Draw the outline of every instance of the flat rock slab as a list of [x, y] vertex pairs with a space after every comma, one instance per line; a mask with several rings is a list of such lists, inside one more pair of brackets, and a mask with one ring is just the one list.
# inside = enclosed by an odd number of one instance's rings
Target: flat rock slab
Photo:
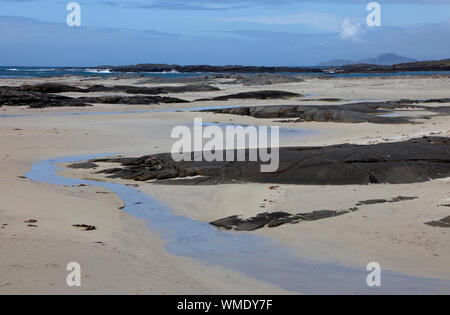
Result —
[[232, 94], [220, 96], [208, 99], [200, 99], [196, 101], [209, 101], [220, 100], [222, 101], [234, 99], [285, 99], [295, 97], [301, 97], [302, 95], [297, 93], [275, 90], [263, 90], [259, 91], [255, 91]]
[[114, 86], [94, 85], [87, 87], [80, 87], [56, 83], [40, 83], [42, 84], [30, 85], [24, 85], [18, 88], [17, 90], [29, 92], [51, 93], [74, 92], [86, 93], [93, 92], [124, 92], [130, 94], [145, 94], [154, 95], [172, 93], [219, 91], [220, 89], [216, 87], [204, 84], [193, 84], [181, 86], [169, 86], [147, 87], [142, 87], [119, 85]]
[[376, 204], [391, 203], [398, 202], [402, 201], [413, 200], [417, 199], [419, 197], [409, 197], [399, 196], [390, 200], [382, 199], [375, 199], [371, 200], [361, 201], [357, 204], [356, 204], [357, 206], [364, 205], [371, 205]]
[[115, 165], [113, 169], [102, 171], [111, 177], [141, 181], [155, 180], [161, 184], [198, 184], [243, 183], [247, 182], [281, 184], [332, 185], [344, 185], [389, 183], [394, 184], [424, 182], [432, 179], [450, 177], [450, 139], [442, 137], [424, 137], [407, 141], [392, 143], [383, 143], [371, 145], [359, 145], [347, 144], [319, 147], [281, 147], [279, 153], [279, 167], [277, 171], [272, 173], [261, 173], [261, 165], [266, 164], [260, 161], [249, 161], [249, 150], [244, 151], [246, 162], [206, 161], [187, 161], [175, 162], [170, 153], [144, 156], [139, 158], [123, 158], [92, 160], [96, 162], [119, 163], [122, 167]]
[[246, 106], [229, 108], [213, 109], [208, 109], [203, 111], [221, 114], [228, 114], [244, 116], [251, 116], [257, 118], [277, 118], [296, 119], [295, 122], [306, 122], [310, 121], [325, 122], [354, 123], [366, 123], [364, 122], [383, 124], [398, 124], [411, 123], [412, 121], [406, 117], [387, 117], [379, 115], [393, 113], [397, 109], [401, 108], [420, 109], [432, 112], [436, 115], [446, 115], [450, 114], [450, 106], [433, 107], [416, 104], [423, 103], [450, 103], [450, 99], [445, 99], [415, 100], [406, 100], [379, 102], [366, 102], [337, 105], [277, 105], [255, 106]]
[[426, 224], [430, 226], [444, 228], [450, 228], [450, 216], [447, 217], [440, 220], [433, 221], [425, 223]]
[[148, 78], [139, 82], [138, 84], [173, 83], [195, 84], [202, 83], [216, 83], [232, 85], [256, 86], [302, 82], [306, 81], [302, 78], [294, 75], [283, 75], [272, 73], [249, 74], [235, 73], [222, 73], [218, 74], [212, 74], [178, 78], [180, 77], [176, 77], [171, 78], [159, 77]]
[[50, 93], [73, 92], [81, 92], [85, 93], [95, 91], [113, 92], [120, 91], [128, 93], [143, 94], [153, 94], [180, 93], [190, 91], [216, 90], [216, 88], [204, 85], [194, 86], [166, 87], [146, 88], [140, 88], [125, 86], [106, 87], [104, 86], [94, 86], [84, 89], [77, 87], [60, 84], [50, 83], [45, 83], [37, 85], [27, 85], [19, 87], [0, 87], [0, 106], [4, 105], [11, 106], [28, 106], [32, 108], [63, 107], [80, 107], [89, 106], [93, 103], [118, 104], [140, 104], [145, 105], [149, 104], [172, 103], [188, 103], [188, 101], [179, 98], [159, 96], [155, 95], [149, 96], [120, 96], [114, 95], [110, 96], [86, 97], [74, 98]]
[[[327, 219], [340, 216], [360, 210], [357, 206], [352, 208], [343, 210], [321, 210], [304, 213], [292, 214], [284, 212], [262, 213], [254, 217], [247, 219], [242, 219], [237, 215], [236, 215], [210, 222], [211, 225], [228, 230], [245, 231], [252, 231], [266, 227], [273, 228], [287, 224], [296, 224], [305, 221], [315, 221]], [[398, 202], [418, 199], [415, 197], [407, 197], [399, 196], [389, 200], [385, 199], [374, 199], [364, 203], [360, 202], [356, 205], [368, 205], [389, 202]], [[444, 218], [442, 223], [446, 223]], [[450, 217], [448, 217], [449, 221], [450, 224]]]
[[60, 95], [56, 95], [33, 91], [24, 91], [19, 88], [13, 87], [0, 87], [0, 106], [6, 105], [7, 106], [28, 106], [31, 108], [61, 107], [81, 107], [90, 106], [90, 105], [80, 100]]
[[177, 98], [172, 97], [150, 96], [102, 96], [100, 97], [82, 97], [77, 99], [81, 101], [88, 103], [114, 104], [127, 104], [146, 105], [150, 104], [173, 103], [189, 103], [189, 101]]
[[87, 92], [124, 92], [128, 94], [138, 94], [153, 95], [173, 93], [201, 92], [221, 91], [216, 87], [204, 84], [195, 84], [197, 85], [173, 86], [146, 87], [126, 86], [110, 86], [96, 85], [92, 86], [85, 90]]
[[247, 219], [242, 219], [237, 216], [232, 216], [214, 221], [210, 223], [211, 225], [228, 230], [245, 231], [252, 231], [266, 227], [273, 228], [287, 224], [295, 224], [304, 221], [316, 221], [343, 215], [357, 210], [357, 208], [353, 208], [348, 210], [340, 210], [336, 211], [332, 210], [322, 210], [314, 211], [309, 213], [291, 214], [283, 212], [263, 213], [257, 215], [257, 216]]
[[98, 167], [98, 165], [94, 163], [90, 162], [83, 162], [81, 163], [77, 163], [69, 165], [68, 166], [69, 168], [78, 169], [92, 169]]

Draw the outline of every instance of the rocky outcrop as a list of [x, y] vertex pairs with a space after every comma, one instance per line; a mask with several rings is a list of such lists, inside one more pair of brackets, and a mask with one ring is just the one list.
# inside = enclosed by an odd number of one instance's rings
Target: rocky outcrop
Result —
[[46, 94], [41, 92], [23, 91], [19, 88], [9, 87], [0, 87], [0, 106], [6, 105], [7, 106], [28, 106], [31, 108], [61, 107], [66, 106], [73, 107], [77, 107], [90, 106], [90, 105], [76, 99], [59, 95]]
[[400, 197], [396, 197], [390, 200], [384, 199], [374, 199], [362, 201], [361, 201], [355, 206], [370, 205], [387, 203], [394, 203], [402, 201], [414, 200], [418, 198], [416, 197], [408, 197], [398, 196]]
[[189, 103], [189, 101], [177, 98], [170, 97], [152, 96], [135, 96], [131, 97], [123, 96], [102, 96], [100, 97], [86, 97], [78, 98], [78, 100], [88, 103], [94, 103], [117, 104], [133, 104], [140, 105], [138, 104], [145, 105], [151, 104], [172, 103]]
[[[319, 210], [305, 213], [291, 214], [284, 212], [261, 213], [254, 217], [247, 219], [243, 219], [236, 215], [210, 222], [210, 224], [222, 229], [241, 231], [253, 231], [264, 227], [273, 228], [288, 224], [296, 224], [302, 222], [315, 221], [327, 219], [340, 216], [354, 212], [359, 210], [358, 206], [344, 210]], [[384, 199], [376, 200], [370, 200], [366, 202], [359, 202], [357, 206], [389, 202], [396, 202], [407, 201], [417, 199], [417, 197], [409, 197], [399, 196], [388, 200]]]
[[266, 73], [262, 73], [258, 74], [254, 74], [248, 75], [244, 74], [222, 75], [223, 78], [227, 78], [234, 79], [233, 81], [226, 83], [229, 84], [241, 84], [244, 86], [268, 85], [277, 84], [285, 84], [302, 82], [306, 81], [303, 78], [291, 75], [270, 74]]
[[34, 85], [24, 85], [19, 88], [19, 90], [29, 92], [54, 93], [73, 92], [84, 92], [87, 90], [75, 86], [71, 86], [63, 84], [55, 83], [51, 83], [45, 82], [47, 83], [43, 83]]
[[353, 212], [358, 210], [358, 208], [350, 208], [352, 209], [335, 211], [333, 210], [320, 210], [307, 213], [291, 214], [283, 212], [261, 213], [254, 217], [247, 219], [242, 219], [238, 216], [232, 216], [214, 221], [210, 223], [211, 225], [228, 230], [245, 231], [252, 231], [266, 227], [273, 228], [288, 224], [296, 224], [302, 221], [316, 221], [339, 216]]
[[147, 87], [125, 86], [116, 85], [118, 86], [111, 86], [95, 85], [88, 88], [85, 92], [124, 92], [128, 94], [136, 94], [155, 95], [173, 93], [201, 92], [205, 92], [220, 91], [220, 89], [216, 87], [208, 85], [202, 84], [196, 85], [174, 86]]
[[35, 85], [24, 85], [18, 88], [17, 90], [29, 92], [51, 93], [74, 92], [86, 93], [93, 92], [124, 92], [128, 94], [142, 94], [153, 95], [173, 93], [200, 92], [219, 91], [220, 89], [216, 87], [204, 84], [189, 85], [181, 86], [170, 86], [148, 87], [125, 86], [121, 85], [112, 86], [94, 85], [84, 88], [62, 84], [54, 83], [43, 83]]
[[386, 117], [381, 115], [391, 113], [400, 108], [419, 109], [424, 109], [439, 114], [450, 114], [450, 106], [433, 107], [416, 104], [423, 103], [445, 103], [450, 102], [450, 99], [446, 98], [442, 99], [418, 100], [407, 100], [380, 102], [366, 102], [337, 105], [278, 105], [256, 106], [246, 106], [229, 108], [213, 109], [203, 110], [208, 112], [246, 116], [251, 116], [257, 118], [281, 118], [296, 119], [295, 122], [306, 122], [310, 121], [325, 122], [356, 123], [362, 123], [366, 122], [384, 124], [382, 123], [391, 124], [410, 123], [410, 119], [403, 117]]
[[286, 99], [294, 97], [301, 97], [301, 94], [284, 91], [272, 90], [262, 90], [260, 91], [255, 91], [232, 94], [220, 96], [208, 99], [200, 99], [197, 101], [223, 101], [235, 99]]
[[447, 217], [440, 220], [437, 220], [425, 223], [426, 224], [430, 226], [444, 228], [450, 228], [450, 216]]
[[246, 153], [246, 162], [194, 161], [174, 162], [170, 154], [161, 154], [144, 156], [139, 158], [125, 158], [92, 160], [101, 162], [120, 163], [122, 166], [102, 171], [110, 177], [140, 181], [157, 180], [156, 183], [169, 184], [208, 184], [249, 182], [318, 185], [340, 185], [390, 183], [394, 184], [422, 182], [437, 178], [450, 177], [450, 139], [441, 137], [425, 137], [402, 142], [390, 143], [383, 143], [372, 145], [354, 145], [348, 144], [320, 147], [302, 147], [280, 148], [279, 154], [280, 160], [278, 171], [271, 173], [260, 173], [261, 161], [250, 162], [248, 149]]
[[141, 104], [145, 105], [149, 104], [172, 103], [187, 103], [188, 101], [177, 98], [156, 96], [111, 96], [89, 97], [74, 98], [60, 95], [41, 92], [39, 91], [66, 91], [70, 89], [63, 85], [54, 86], [40, 85], [39, 86], [27, 87], [0, 87], [0, 106], [4, 105], [9, 106], [28, 106], [32, 108], [61, 107], [71, 107], [92, 106], [88, 103], [125, 104]]
[[284, 75], [272, 73], [248, 74], [242, 74], [228, 73], [226, 74], [211, 74], [194, 76], [184, 77], [173, 77], [169, 78], [161, 77], [146, 78], [145, 80], [141, 80], [138, 84], [174, 83], [194, 84], [195, 83], [216, 83], [232, 85], [242, 84], [244, 86], [270, 85], [275, 84], [283, 84], [301, 82], [306, 81], [302, 78], [294, 75]]
[[[347, 110], [342, 106], [335, 106], [331, 107], [323, 106], [284, 105], [274, 105], [272, 106], [263, 106], [239, 107], [207, 110], [205, 111], [223, 114], [228, 114], [246, 116], [251, 116], [257, 118], [283, 118], [296, 119], [295, 122], [307, 122], [311, 121], [324, 122], [355, 123], [362, 123], [366, 122], [375, 123], [407, 123], [408, 120], [395, 117], [382, 117], [356, 110]], [[380, 112], [381, 114], [386, 112]]]
[[70, 164], [72, 165], [68, 166], [69, 168], [78, 169], [92, 169], [98, 167], [98, 165], [94, 163], [90, 162], [81, 162], [83, 163]]

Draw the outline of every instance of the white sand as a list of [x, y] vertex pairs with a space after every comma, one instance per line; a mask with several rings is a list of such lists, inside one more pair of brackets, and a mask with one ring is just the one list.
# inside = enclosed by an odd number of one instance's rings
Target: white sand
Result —
[[[36, 162], [48, 158], [103, 153], [118, 153], [129, 156], [167, 152], [171, 148], [170, 132], [173, 126], [192, 123], [193, 117], [202, 117], [205, 121], [268, 124], [271, 120], [205, 113], [156, 113], [80, 116], [33, 116], [0, 119], [0, 188], [2, 199], [0, 206], [0, 225], [7, 224], [0, 232], [0, 293], [56, 293], [195, 294], [286, 293], [281, 289], [232, 271], [205, 265], [201, 262], [168, 254], [164, 249], [165, 241], [148, 229], [142, 221], [120, 211], [122, 203], [117, 196], [97, 187], [62, 187], [36, 183], [20, 178]], [[418, 200], [360, 207], [360, 212], [332, 219], [255, 231], [305, 258], [363, 267], [370, 261], [378, 261], [385, 268], [413, 275], [450, 279], [450, 235], [448, 230], [429, 227], [423, 223], [450, 215], [447, 207], [437, 207], [449, 198], [449, 181], [436, 180], [431, 182], [405, 185], [330, 186], [283, 185], [277, 190], [268, 190], [269, 185], [256, 184], [205, 186], [161, 186], [139, 182], [139, 188], [167, 203], [178, 213], [205, 222], [236, 214], [248, 217], [266, 211], [304, 212], [313, 210], [350, 208], [360, 200], [395, 197], [399, 195], [420, 197]], [[317, 94], [313, 98], [336, 97], [348, 99], [412, 99], [448, 97], [450, 78], [375, 78], [371, 79], [310, 79], [302, 83], [248, 88], [240, 86], [220, 85], [226, 92], [174, 94], [169, 96], [192, 99], [259, 89], [280, 89], [306, 94]], [[357, 143], [377, 143], [433, 134], [449, 136], [450, 126], [448, 117], [436, 117], [417, 125], [339, 124], [335, 123], [288, 123], [281, 127], [319, 130], [323, 133], [304, 139], [291, 139], [283, 145], [322, 145], [346, 142]], [[96, 105], [91, 108], [65, 108], [34, 110], [22, 108], [0, 107], [0, 114], [92, 112], [208, 106], [258, 104], [318, 104], [312, 101], [292, 100], [209, 102], [150, 106]], [[66, 264], [72, 261], [81, 262], [84, 282], [81, 288], [68, 288], [65, 283]], [[79, 82], [79, 78], [63, 78], [64, 82], [86, 84], [133, 84], [135, 80], [101, 80]], [[16, 85], [43, 81], [35, 79], [2, 80], [2, 85]], [[98, 230], [89, 232], [74, 228], [71, 224], [88, 224], [97, 226]], [[65, 174], [86, 177], [88, 172], [68, 170]], [[37, 219], [37, 228], [28, 227], [24, 220]]]

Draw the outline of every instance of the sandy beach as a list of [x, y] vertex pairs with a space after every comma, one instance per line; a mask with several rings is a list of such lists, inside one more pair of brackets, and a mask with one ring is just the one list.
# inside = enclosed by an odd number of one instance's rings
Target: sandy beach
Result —
[[[32, 109], [22, 106], [0, 106], [0, 189], [1, 193], [0, 215], [0, 294], [286, 294], [309, 293], [287, 289], [236, 270], [184, 256], [171, 254], [165, 247], [169, 241], [147, 226], [146, 221], [123, 211], [123, 199], [102, 186], [64, 186], [40, 183], [24, 177], [34, 164], [47, 159], [96, 154], [131, 157], [170, 152], [174, 140], [170, 138], [172, 127], [183, 125], [190, 126], [196, 117], [213, 124], [277, 125], [291, 133], [281, 136], [281, 146], [325, 146], [345, 143], [366, 145], [399, 141], [428, 136], [450, 137], [450, 119], [448, 115], [439, 115], [426, 109], [400, 109], [399, 113], [412, 119], [415, 123], [393, 124], [321, 122], [313, 121], [280, 123], [278, 119], [210, 113], [188, 110], [209, 107], [232, 106], [293, 105], [335, 106], [361, 101], [429, 100], [449, 97], [450, 76], [421, 77], [327, 78], [306, 77], [303, 82], [247, 86], [229, 83], [230, 79], [220, 79], [211, 84], [220, 91], [169, 93], [163, 96], [183, 99], [190, 103], [139, 105], [117, 104], [94, 104], [90, 107], [67, 107]], [[263, 212], [283, 211], [293, 213], [330, 209], [347, 209], [364, 200], [391, 199], [400, 196], [418, 197], [413, 200], [359, 206], [359, 211], [338, 217], [246, 232], [305, 260], [364, 269], [369, 262], [378, 262], [383, 269], [409, 276], [450, 281], [450, 230], [424, 224], [450, 216], [450, 178], [438, 178], [423, 182], [398, 184], [342, 185], [304, 185], [256, 183], [208, 185], [160, 185], [156, 183], [107, 178], [88, 169], [65, 169], [58, 173], [65, 177], [129, 185], [167, 205], [179, 216], [206, 223], [233, 215], [249, 218]], [[180, 83], [142, 83], [143, 78], [58, 77], [60, 78], [1, 79], [1, 85], [15, 87], [53, 82], [85, 88], [93, 85], [154, 87], [185, 85]], [[299, 97], [281, 99], [238, 99], [226, 101], [194, 101], [201, 99], [260, 90], [279, 90], [303, 95]], [[82, 287], [72, 289], [66, 285], [66, 264], [75, 261], [82, 265]], [[126, 96], [123, 92], [66, 92], [57, 94], [69, 97], [98, 97], [112, 94]], [[95, 226], [97, 230], [89, 231], [74, 227], [75, 223]], [[449, 105], [430, 102], [422, 105], [432, 108]], [[112, 166], [99, 163], [101, 170]], [[220, 231], [239, 235], [240, 231]], [[326, 98], [339, 98], [330, 103]], [[439, 293], [449, 293], [448, 287]]]

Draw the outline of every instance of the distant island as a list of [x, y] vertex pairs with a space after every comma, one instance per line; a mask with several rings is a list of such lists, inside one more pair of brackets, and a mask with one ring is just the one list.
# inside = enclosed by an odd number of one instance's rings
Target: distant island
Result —
[[284, 66], [276, 67], [254, 66], [230, 65], [222, 66], [200, 65], [188, 65], [184, 66], [180, 65], [154, 64], [140, 64], [134, 65], [112, 67], [106, 66], [98, 67], [103, 69], [107, 68], [115, 72], [169, 72], [192, 73], [200, 72], [201, 73], [290, 73], [321, 72], [321, 69], [317, 68], [303, 67], [292, 67]]
[[374, 58], [368, 58], [357, 61], [342, 59], [334, 59], [322, 62], [317, 65], [319, 67], [341, 67], [346, 65], [361, 64], [381, 65], [386, 66], [391, 66], [396, 64], [417, 62], [417, 60], [410, 58], [398, 55], [394, 53], [386, 53]]
[[373, 59], [368, 59], [362, 60], [357, 63], [352, 63], [333, 67], [332, 71], [330, 72], [330, 66], [302, 67], [294, 67], [282, 66], [276, 67], [254, 66], [231, 65], [223, 66], [201, 65], [179, 65], [157, 64], [144, 64], [121, 66], [100, 66], [96, 69], [108, 69], [114, 72], [132, 72], [136, 73], [143, 72], [167, 72], [190, 73], [318, 73], [388, 73], [418, 71], [450, 71], [450, 59], [426, 61], [401, 62], [390, 65], [384, 65], [379, 63], [391, 63], [400, 60], [411, 59], [391, 54], [385, 54]]

